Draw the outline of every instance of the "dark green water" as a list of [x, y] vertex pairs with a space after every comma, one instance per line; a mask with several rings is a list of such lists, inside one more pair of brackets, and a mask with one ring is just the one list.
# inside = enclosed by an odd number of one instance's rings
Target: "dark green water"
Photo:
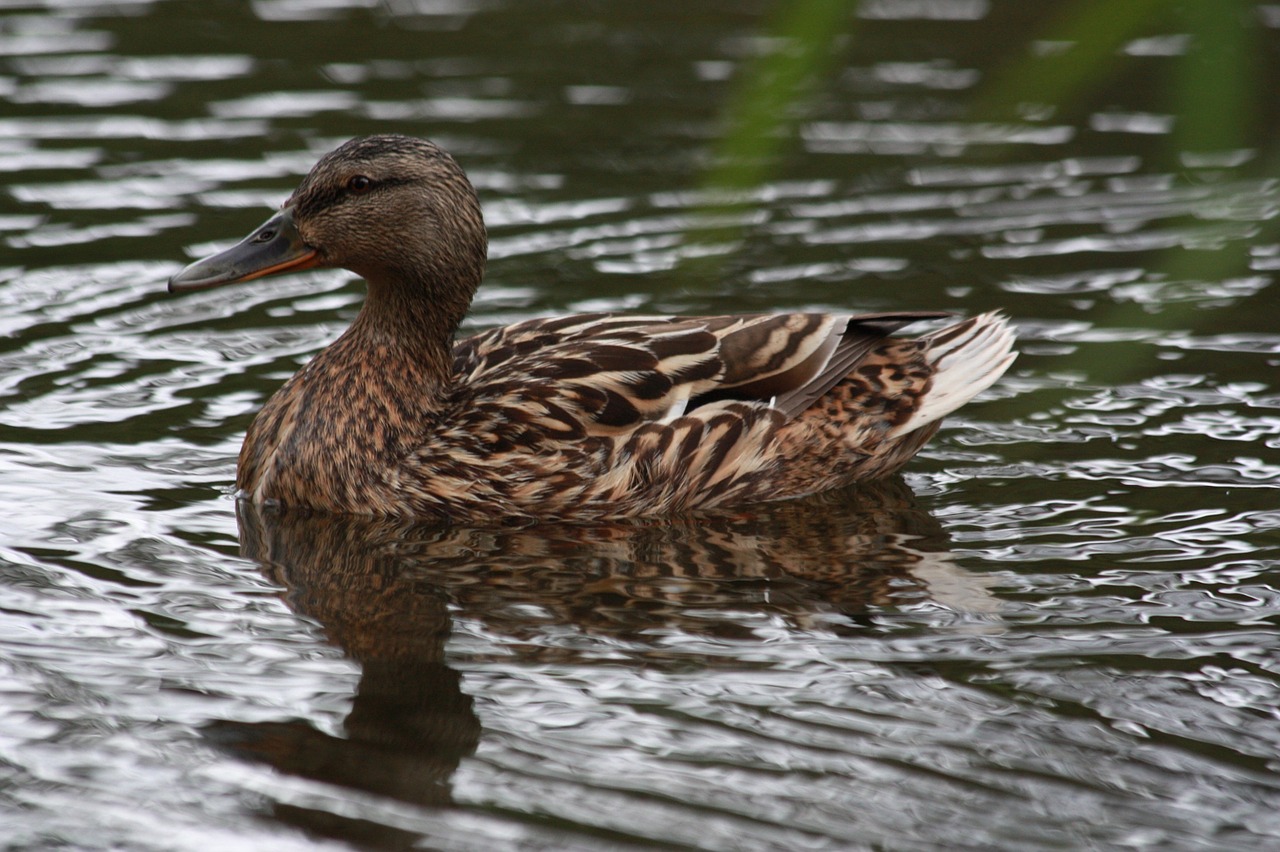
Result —
[[[1256, 849], [1280, 846], [1280, 347], [1278, 290], [1280, 5], [1250, 2], [938, 0], [515, 3], [508, 0], [288, 0], [112, 3], [0, 0], [0, 846], [17, 849], [618, 848], [786, 849]], [[454, 152], [480, 189], [493, 239], [489, 277], [468, 328], [569, 311], [722, 312], [804, 308], [1006, 310], [1019, 327], [1022, 355], [998, 387], [954, 417], [899, 482], [695, 523], [489, 531], [348, 522], [238, 523], [230, 489], [240, 439], [257, 406], [354, 316], [363, 288], [346, 272], [316, 272], [176, 298], [163, 282], [190, 258], [239, 238], [268, 215], [322, 151], [369, 131], [428, 135]]]

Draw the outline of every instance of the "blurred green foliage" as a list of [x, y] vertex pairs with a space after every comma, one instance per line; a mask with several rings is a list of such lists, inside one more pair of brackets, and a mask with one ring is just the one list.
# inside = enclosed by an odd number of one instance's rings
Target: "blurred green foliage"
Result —
[[[1267, 80], [1259, 5], [1251, 0], [1059, 0], [1020, 10], [1027, 30], [991, 46], [1003, 54], [984, 64], [992, 69], [971, 93], [966, 119], [973, 122], [1037, 123], [1051, 120], [1087, 132], [1094, 114], [1116, 108], [1113, 97], [1134, 82], [1155, 94], [1156, 112], [1168, 115], [1173, 123], [1162, 144], [1144, 154], [1143, 173], [1168, 174], [1188, 183], [1226, 180], [1204, 162], [1235, 160], [1232, 177], [1273, 174], [1280, 168], [1280, 138], [1261, 127], [1258, 117], [1271, 112], [1259, 99], [1275, 97]], [[708, 213], [739, 211], [759, 196], [754, 192], [783, 172], [809, 102], [842, 67], [841, 56], [860, 52], [853, 39], [868, 37], [869, 21], [858, 21], [858, 0], [792, 0], [780, 4], [763, 28], [763, 43], [772, 46], [741, 70], [735, 94], [725, 107], [724, 130], [704, 184], [714, 202]], [[1152, 277], [1194, 285], [1249, 274], [1248, 245], [1176, 245], [1142, 261]], [[1207, 320], [1194, 301], [1166, 305], [1155, 316], [1142, 305], [1117, 300], [1092, 321], [1115, 328], [1191, 328]], [[742, 226], [719, 214], [688, 233], [689, 241], [729, 243], [742, 238]], [[1130, 361], [1095, 365], [1097, 378], [1117, 380], [1140, 373], [1147, 366]], [[1009, 146], [991, 145], [964, 151], [964, 159], [1009, 161], [1022, 152]], [[1256, 227], [1265, 231], [1253, 239], [1276, 239], [1274, 215]], [[1153, 48], [1137, 46], [1144, 39], [1164, 43]]]
[[767, 50], [748, 66], [726, 111], [725, 132], [716, 151], [713, 168], [707, 179], [707, 186], [725, 193], [753, 189], [768, 179], [804, 116], [804, 103], [837, 65], [841, 47], [852, 33], [856, 0], [796, 0], [781, 5], [765, 29]]

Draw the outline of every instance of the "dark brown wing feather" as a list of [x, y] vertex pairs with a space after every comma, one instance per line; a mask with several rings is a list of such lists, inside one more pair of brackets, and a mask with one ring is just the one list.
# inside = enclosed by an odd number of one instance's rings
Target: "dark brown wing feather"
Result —
[[588, 434], [615, 435], [648, 423], [669, 420], [705, 404], [727, 400], [769, 402], [789, 420], [799, 414], [846, 376], [883, 338], [911, 322], [948, 316], [938, 312], [897, 312], [859, 315], [808, 313], [687, 318], [598, 314], [524, 321], [460, 341], [455, 348], [454, 373], [471, 393], [495, 401], [505, 399], [512, 407], [536, 397], [541, 409], [551, 395], [570, 417], [580, 419]]
[[790, 389], [777, 395], [774, 405], [789, 419], [793, 418], [829, 391], [842, 379], [850, 374], [858, 363], [887, 336], [914, 322], [951, 316], [948, 312], [896, 312], [850, 316], [842, 336], [830, 358], [820, 371], [802, 383], [798, 382]]

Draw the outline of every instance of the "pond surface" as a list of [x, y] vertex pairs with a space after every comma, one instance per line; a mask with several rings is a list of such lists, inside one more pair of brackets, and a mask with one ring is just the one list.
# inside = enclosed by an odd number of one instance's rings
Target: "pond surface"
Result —
[[[1280, 843], [1280, 338], [1277, 326], [1280, 4], [1244, 2], [932, 0], [515, 3], [508, 0], [258, 0], [253, 3], [0, 1], [0, 619], [0, 844], [10, 848], [860, 849], [1261, 849]], [[482, 530], [238, 514], [230, 492], [238, 444], [253, 413], [282, 381], [343, 329], [359, 306], [363, 286], [345, 271], [312, 272], [178, 298], [163, 291], [170, 273], [260, 224], [324, 150], [369, 131], [428, 135], [454, 152], [480, 190], [493, 240], [489, 276], [466, 328], [587, 309], [706, 313], [783, 309], [1007, 311], [1019, 328], [1021, 356], [1005, 379], [949, 422], [900, 479], [800, 503], [657, 524]]]

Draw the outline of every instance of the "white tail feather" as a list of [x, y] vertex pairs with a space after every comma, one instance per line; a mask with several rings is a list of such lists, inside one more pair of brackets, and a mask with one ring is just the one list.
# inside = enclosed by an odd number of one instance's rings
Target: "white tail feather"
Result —
[[[986, 313], [926, 336], [925, 340], [933, 341], [924, 354], [936, 369], [929, 389], [911, 417], [890, 432], [890, 437], [896, 437], [939, 420], [962, 406], [993, 384], [1007, 369], [1017, 355], [1013, 348], [1015, 336], [1005, 317], [996, 313]], [[958, 335], [955, 329], [966, 326]]]

